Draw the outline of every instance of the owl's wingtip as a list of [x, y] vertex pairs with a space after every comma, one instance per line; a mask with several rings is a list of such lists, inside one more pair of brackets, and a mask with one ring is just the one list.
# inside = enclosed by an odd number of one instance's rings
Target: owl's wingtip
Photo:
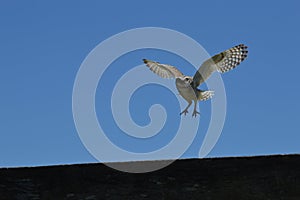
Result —
[[248, 48], [248, 46], [242, 43], [243, 44], [236, 45], [241, 47], [243, 48], [246, 49]]

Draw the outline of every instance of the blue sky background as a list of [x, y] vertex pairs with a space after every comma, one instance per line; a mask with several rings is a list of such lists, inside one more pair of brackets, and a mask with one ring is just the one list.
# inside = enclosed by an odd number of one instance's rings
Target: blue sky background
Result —
[[[249, 58], [234, 71], [223, 76], [227, 94], [227, 117], [222, 134], [217, 144], [209, 156], [213, 157], [296, 153], [300, 152], [299, 116], [300, 88], [299, 79], [300, 68], [298, 60], [300, 41], [299, 9], [300, 5], [299, 1], [206, 1], [193, 1], [178, 3], [170, 1], [50, 1], [46, 2], [30, 1], [0, 1], [0, 68], [0, 167], [11, 166], [24, 166], [96, 162], [82, 144], [76, 131], [72, 115], [72, 90], [76, 74], [83, 60], [92, 49], [102, 41], [115, 34], [133, 28], [149, 26], [170, 28], [181, 32], [195, 39], [212, 55], [240, 43], [244, 43], [249, 46]], [[186, 75], [194, 73], [188, 66], [185, 70], [186, 61], [162, 51], [149, 50], [131, 53], [114, 62], [112, 67], [126, 63], [125, 69], [140, 64], [142, 58], [147, 57], [178, 66]], [[168, 92], [164, 95], [153, 95], [144, 103], [149, 106], [154, 102], [166, 103], [166, 108], [172, 117], [168, 118], [164, 134], [154, 143], [159, 147], [173, 137], [167, 134], [175, 131], [173, 126], [179, 119], [178, 114], [180, 110], [175, 101], [169, 100], [172, 94]], [[200, 104], [202, 114], [203, 128], [183, 157], [195, 157], [199, 150], [210, 112], [210, 101]], [[142, 91], [137, 91], [131, 102], [142, 110], [133, 109], [133, 117], [140, 125], [147, 124], [147, 107], [139, 103], [143, 96]], [[96, 94], [97, 114], [101, 116], [106, 105], [101, 105], [100, 94]], [[132, 147], [132, 143], [124, 139], [120, 145], [128, 148]], [[121, 141], [117, 134], [108, 136], [114, 141]], [[140, 151], [151, 149], [151, 145], [141, 145]], [[114, 124], [111, 122], [102, 122], [109, 128]], [[151, 94], [151, 87], [144, 87]]]

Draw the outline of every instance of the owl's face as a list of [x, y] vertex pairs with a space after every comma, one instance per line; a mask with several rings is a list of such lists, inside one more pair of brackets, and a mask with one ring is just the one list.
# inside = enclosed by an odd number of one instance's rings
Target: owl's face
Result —
[[189, 87], [191, 83], [193, 80], [193, 78], [189, 76], [186, 76], [178, 78], [177, 83], [178, 84], [183, 87]]
[[191, 83], [193, 80], [193, 78], [189, 76], [185, 76], [184, 78], [184, 82], [187, 84], [191, 84]]

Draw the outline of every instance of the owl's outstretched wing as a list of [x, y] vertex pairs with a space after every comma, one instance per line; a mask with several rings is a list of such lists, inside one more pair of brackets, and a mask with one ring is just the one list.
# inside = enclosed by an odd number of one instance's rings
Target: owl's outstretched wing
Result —
[[176, 78], [185, 76], [176, 68], [176, 67], [165, 64], [160, 64], [160, 63], [145, 59], [143, 59], [144, 63], [149, 67], [149, 69], [158, 75], [163, 78]]
[[207, 60], [203, 63], [195, 74], [193, 78], [193, 81], [192, 86], [195, 88], [199, 86], [199, 85], [207, 80], [214, 71], [219, 71], [217, 72], [223, 73], [229, 71], [233, 69], [238, 65], [247, 57], [247, 52], [248, 54], [247, 48], [244, 44], [240, 44], [218, 54]]

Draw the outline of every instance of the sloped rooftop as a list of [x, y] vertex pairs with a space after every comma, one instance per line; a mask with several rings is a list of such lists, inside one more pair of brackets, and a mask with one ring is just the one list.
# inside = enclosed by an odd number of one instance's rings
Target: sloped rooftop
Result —
[[[84, 199], [88, 200], [97, 199], [199, 199], [203, 200], [208, 199], [228, 200], [237, 199], [241, 200], [246, 199], [256, 200], [259, 199], [287, 199], [300, 200], [300, 155], [276, 155], [272, 156], [244, 157], [196, 159], [192, 159], [178, 160], [167, 167], [154, 172], [137, 174], [121, 172], [110, 168], [103, 164], [85, 164], [53, 166], [22, 168], [4, 168], [0, 169], [0, 200], [27, 199], [51, 199], [49, 200], [68, 199], [72, 200], [79, 199]], [[139, 163], [147, 165], [156, 162], [164, 162], [162, 161], [146, 161]]]

